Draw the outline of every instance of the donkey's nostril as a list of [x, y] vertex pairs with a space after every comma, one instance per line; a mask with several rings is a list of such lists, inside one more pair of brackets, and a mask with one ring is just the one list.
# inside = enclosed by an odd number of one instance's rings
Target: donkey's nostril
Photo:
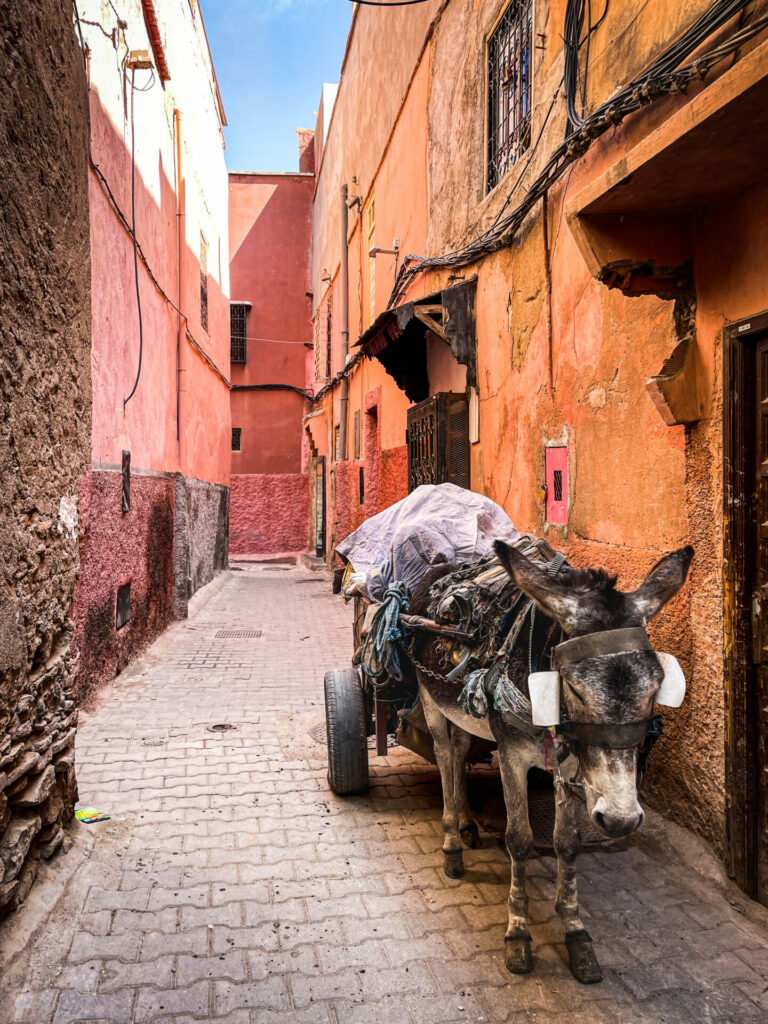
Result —
[[595, 823], [601, 830], [606, 831], [606, 825], [604, 815], [600, 812], [594, 812], [593, 818]]

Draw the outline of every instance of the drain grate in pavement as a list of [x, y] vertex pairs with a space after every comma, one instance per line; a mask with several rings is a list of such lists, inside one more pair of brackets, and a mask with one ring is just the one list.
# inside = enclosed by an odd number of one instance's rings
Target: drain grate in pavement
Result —
[[225, 629], [219, 629], [215, 635], [215, 639], [254, 639], [262, 637], [262, 631], [257, 629], [247, 629], [239, 630], [233, 629], [229, 630]]

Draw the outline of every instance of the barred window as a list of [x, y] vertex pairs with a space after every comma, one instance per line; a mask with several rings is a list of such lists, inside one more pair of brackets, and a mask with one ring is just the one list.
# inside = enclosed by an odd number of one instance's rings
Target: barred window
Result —
[[230, 310], [231, 343], [230, 358], [232, 363], [246, 363], [247, 345], [246, 335], [247, 335], [246, 327], [248, 306], [244, 303], [231, 303]]
[[232, 435], [231, 450], [234, 452], [242, 452], [242, 428], [232, 428]]
[[488, 171], [487, 190], [491, 192], [523, 152], [529, 148], [531, 139], [532, 19], [532, 0], [511, 0], [488, 41], [487, 53], [488, 71]]
[[200, 303], [201, 311], [200, 316], [202, 329], [207, 332], [208, 327], [208, 243], [202, 231], [200, 237]]

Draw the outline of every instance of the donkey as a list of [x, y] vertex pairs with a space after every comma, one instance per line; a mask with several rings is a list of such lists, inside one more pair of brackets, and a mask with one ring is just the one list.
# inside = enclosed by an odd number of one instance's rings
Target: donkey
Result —
[[[616, 578], [601, 570], [580, 570], [565, 564], [554, 577], [513, 548], [497, 540], [494, 551], [515, 584], [568, 639], [552, 651], [559, 673], [545, 673], [555, 685], [555, 721], [537, 721], [541, 725], [557, 725], [562, 708], [570, 731], [564, 733], [569, 754], [563, 768], [577, 770], [568, 782], [556, 771], [554, 847], [558, 863], [556, 908], [563, 922], [571, 972], [580, 983], [599, 982], [603, 976], [590, 938], [579, 916], [575, 862], [581, 844], [576, 820], [577, 786], [582, 787], [588, 812], [596, 828], [611, 839], [629, 835], [641, 825], [644, 815], [637, 796], [638, 751], [645, 738], [662, 683], [667, 691], [667, 672], [673, 662], [678, 675], [677, 698], [662, 701], [677, 707], [684, 695], [684, 679], [673, 657], [653, 651], [643, 627], [683, 587], [693, 555], [690, 545], [662, 558], [635, 592], [621, 592], [615, 588]], [[463, 876], [462, 839], [469, 847], [478, 845], [478, 832], [469, 810], [464, 766], [472, 734], [496, 741], [507, 815], [506, 844], [511, 860], [508, 927], [505, 938], [505, 964], [511, 973], [528, 973], [533, 968], [525, 886], [525, 861], [533, 845], [527, 805], [527, 774], [530, 766], [547, 767], [554, 761], [551, 732], [518, 729], [488, 700], [486, 717], [474, 718], [458, 704], [456, 685], [440, 676], [441, 653], [436, 639], [428, 639], [418, 651], [418, 660], [429, 672], [416, 668], [421, 702], [432, 737], [443, 790], [444, 871], [450, 878]], [[528, 687], [528, 643], [518, 644], [499, 667], [523, 695], [530, 692], [536, 724], [535, 694]], [[430, 585], [453, 568], [442, 568], [419, 583], [410, 608], [415, 614], [425, 614]]]

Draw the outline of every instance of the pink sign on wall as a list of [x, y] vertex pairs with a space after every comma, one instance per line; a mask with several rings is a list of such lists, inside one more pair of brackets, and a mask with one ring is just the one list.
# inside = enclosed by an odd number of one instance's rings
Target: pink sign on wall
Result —
[[563, 524], [567, 523], [568, 497], [567, 447], [552, 447], [545, 450], [545, 475], [547, 495], [546, 500], [546, 522], [554, 524]]

